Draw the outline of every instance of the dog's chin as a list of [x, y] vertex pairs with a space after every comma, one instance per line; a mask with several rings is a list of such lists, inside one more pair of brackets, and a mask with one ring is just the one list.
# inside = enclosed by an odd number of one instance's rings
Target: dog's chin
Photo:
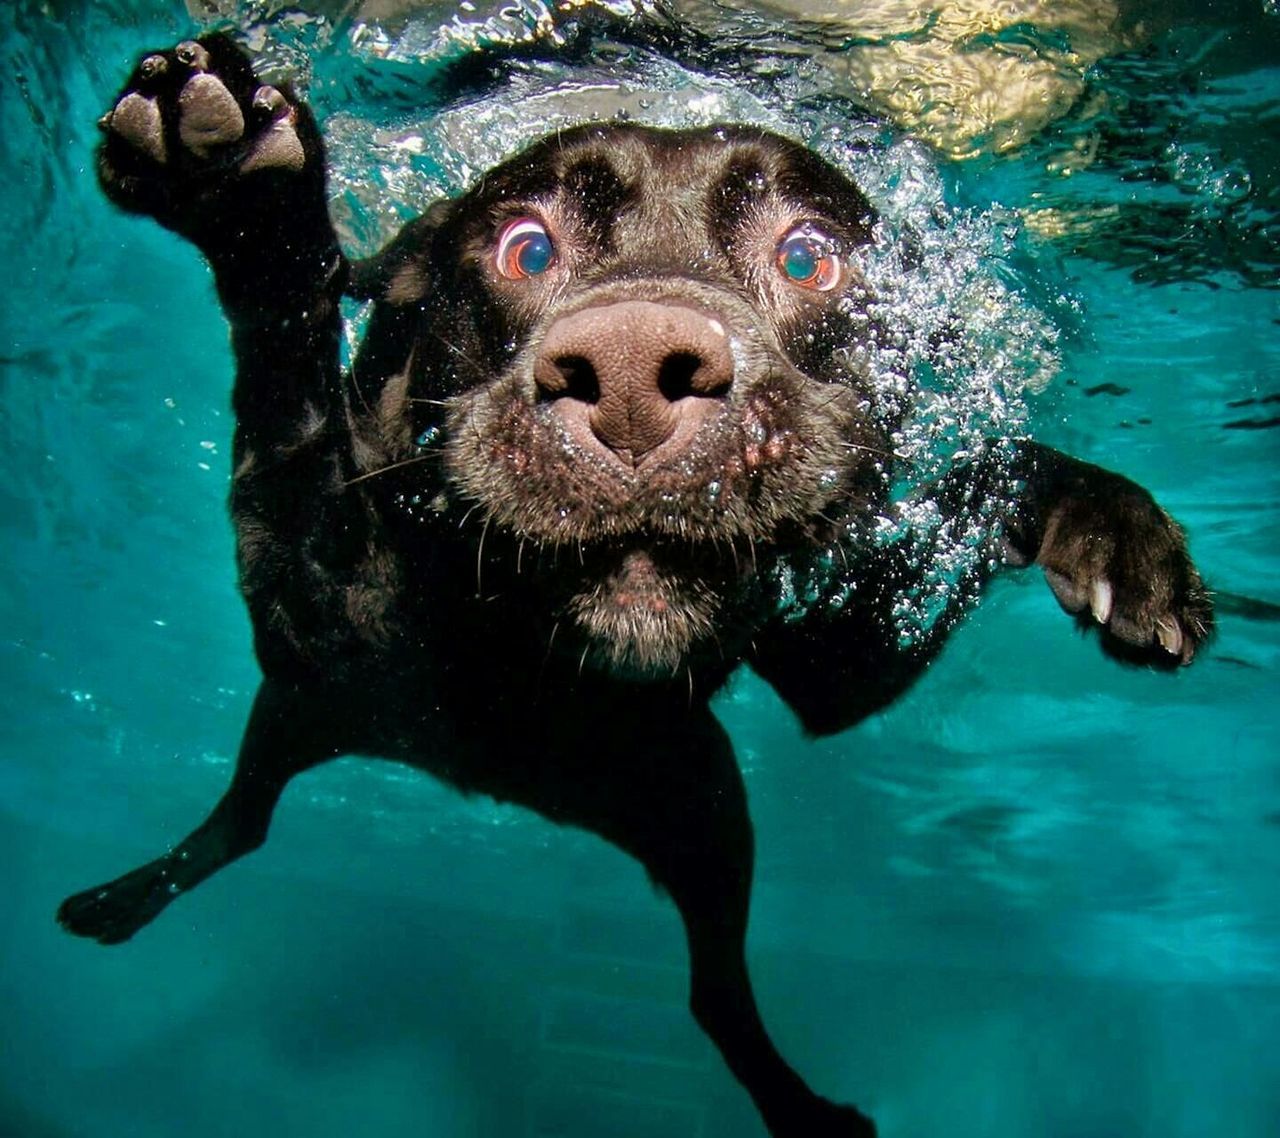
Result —
[[635, 549], [622, 554], [616, 565], [572, 598], [568, 607], [580, 640], [585, 642], [582, 665], [628, 680], [651, 681], [677, 676], [696, 649], [711, 640], [724, 599], [712, 583], [663, 570], [648, 551]]

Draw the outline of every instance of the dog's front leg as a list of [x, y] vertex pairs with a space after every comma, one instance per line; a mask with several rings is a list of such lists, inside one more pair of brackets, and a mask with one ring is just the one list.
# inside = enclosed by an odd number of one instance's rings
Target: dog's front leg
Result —
[[309, 665], [341, 648], [348, 621], [343, 591], [355, 561], [366, 548], [367, 516], [359, 495], [348, 490], [352, 474], [350, 424], [340, 367], [341, 293], [349, 273], [327, 212], [323, 143], [307, 108], [283, 89], [260, 83], [244, 53], [226, 37], [214, 35], [142, 56], [101, 125], [105, 136], [98, 153], [98, 178], [108, 197], [126, 211], [146, 215], [189, 240], [207, 257], [231, 332], [236, 361], [233, 508], [238, 529], [242, 584], [250, 607], [264, 669], [270, 674], [291, 670], [301, 657]]
[[58, 921], [70, 932], [109, 944], [122, 943], [158, 916], [170, 903], [231, 862], [259, 847], [265, 840], [272, 814], [285, 785], [294, 775], [337, 754], [324, 708], [332, 703], [280, 682], [266, 681], [259, 690], [242, 743], [231, 785], [203, 823], [165, 854], [112, 881], [78, 893], [64, 901], [58, 911]]

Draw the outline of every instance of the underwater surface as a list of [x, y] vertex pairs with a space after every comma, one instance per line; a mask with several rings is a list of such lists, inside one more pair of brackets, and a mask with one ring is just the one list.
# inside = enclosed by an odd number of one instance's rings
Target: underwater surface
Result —
[[203, 885], [124, 946], [105, 948], [65, 935], [52, 918], [62, 897], [153, 857], [186, 834], [223, 790], [257, 678], [227, 524], [231, 356], [207, 269], [178, 238], [110, 209], [93, 179], [94, 125], [140, 52], [219, 25], [305, 89], [331, 143], [333, 211], [349, 250], [368, 254], [407, 218], [542, 131], [591, 117], [674, 123], [754, 121], [799, 137], [857, 173], [891, 224], [933, 217], [937, 293], [899, 298], [919, 328], [944, 301], [967, 311], [971, 349], [905, 443], [924, 455], [992, 428], [1017, 429], [1143, 482], [1182, 524], [1218, 603], [1219, 635], [1192, 667], [1171, 674], [1118, 666], [1062, 614], [1036, 570], [999, 579], [910, 695], [852, 732], [810, 742], [764, 683], [743, 673], [715, 703], [742, 760], [757, 831], [757, 881], [749, 950], [759, 1001], [780, 1047], [816, 1089], [873, 1113], [884, 1137], [1263, 1138], [1280, 1134], [1280, 14], [1275, 3], [928, 3], [699, 0], [673, 5], [281, 4], [17, 1], [0, 8], [0, 289], [0, 517], [6, 566], [0, 580], [0, 856], [5, 867], [0, 978], [0, 1135], [27, 1138], [404, 1135], [552, 1138], [745, 1138], [764, 1134], [752, 1107], [686, 1013], [684, 944], [674, 911], [632, 861], [595, 839], [453, 791], [394, 765], [346, 759], [300, 777], [284, 796], [267, 846]]

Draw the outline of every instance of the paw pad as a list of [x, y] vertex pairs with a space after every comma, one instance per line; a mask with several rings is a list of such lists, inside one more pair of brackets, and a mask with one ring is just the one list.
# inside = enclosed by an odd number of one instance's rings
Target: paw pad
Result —
[[157, 163], [164, 164], [167, 159], [167, 150], [160, 111], [155, 99], [132, 92], [123, 97], [116, 106], [101, 122], [102, 126]]
[[245, 125], [243, 112], [233, 96], [217, 76], [199, 71], [189, 79], [179, 94], [179, 137], [186, 148], [199, 157], [206, 158], [211, 148], [235, 142], [243, 136]]

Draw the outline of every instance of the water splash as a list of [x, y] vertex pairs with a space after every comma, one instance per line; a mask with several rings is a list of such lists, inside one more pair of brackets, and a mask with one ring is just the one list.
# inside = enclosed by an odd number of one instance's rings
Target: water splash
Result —
[[826, 123], [807, 140], [813, 148], [844, 169], [862, 186], [881, 215], [860, 266], [872, 298], [866, 313], [875, 332], [850, 349], [850, 366], [874, 376], [887, 422], [900, 424], [892, 434], [895, 512], [876, 520], [869, 535], [861, 522], [849, 526], [843, 546], [823, 553], [805, 584], [783, 586], [794, 618], [818, 602], [836, 610], [848, 602], [860, 584], [855, 551], [868, 539], [880, 545], [903, 543], [923, 573], [895, 597], [893, 607], [900, 642], [908, 646], [929, 633], [941, 617], [976, 596], [977, 572], [994, 561], [1000, 522], [1016, 489], [1011, 479], [996, 479], [957, 516], [943, 510], [931, 490], [952, 468], [993, 448], [998, 452], [1026, 431], [1026, 394], [1046, 389], [1060, 370], [1059, 334], [1051, 319], [1020, 292], [1010, 264], [1021, 237], [1016, 217], [1005, 210], [961, 211], [948, 205], [939, 173], [924, 148], [911, 140], [885, 140], [867, 128], [857, 137], [844, 124]]

